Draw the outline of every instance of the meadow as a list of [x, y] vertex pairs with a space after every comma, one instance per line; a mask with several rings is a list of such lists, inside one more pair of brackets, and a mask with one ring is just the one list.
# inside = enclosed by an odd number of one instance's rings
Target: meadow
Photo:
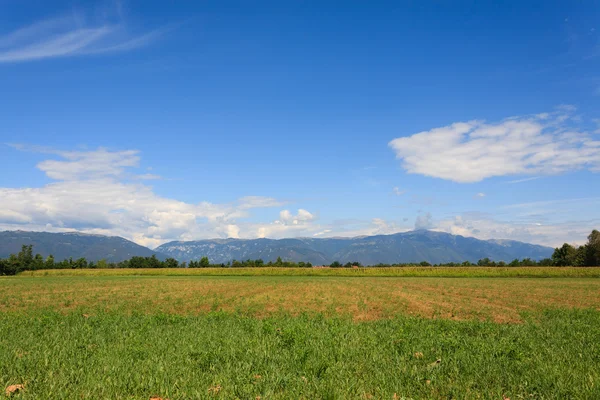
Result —
[[23, 384], [25, 388], [10, 397], [26, 399], [194, 399], [198, 398], [247, 399], [450, 399], [551, 399], [555, 398], [600, 399], [600, 279], [589, 277], [555, 277], [551, 278], [483, 277], [227, 276], [122, 275], [97, 275], [99, 270], [84, 271], [46, 271], [0, 278], [0, 386]]
[[376, 267], [360, 268], [288, 268], [272, 267], [250, 268], [125, 268], [103, 269], [59, 269], [37, 270], [21, 272], [22, 276], [99, 276], [149, 275], [184, 276], [321, 276], [388, 277], [591, 277], [600, 278], [600, 268], [588, 267], [481, 267], [477, 266], [459, 267], [433, 267], [410, 266], [406, 267], [390, 267], [380, 268]]

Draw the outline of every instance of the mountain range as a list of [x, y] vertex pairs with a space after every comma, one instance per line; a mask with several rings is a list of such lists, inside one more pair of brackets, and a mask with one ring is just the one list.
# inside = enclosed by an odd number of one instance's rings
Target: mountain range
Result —
[[153, 250], [139, 245], [120, 237], [84, 234], [74, 232], [62, 233], [12, 231], [0, 232], [0, 259], [18, 253], [22, 244], [33, 244], [35, 252], [45, 257], [51, 254], [58, 260], [71, 257], [75, 259], [82, 257], [95, 261], [102, 259], [113, 262], [117, 262], [136, 256], [156, 256], [161, 259], [171, 257], [181, 261], [197, 260], [207, 255], [211, 263], [224, 263], [234, 260], [262, 259], [266, 262], [274, 261], [280, 256], [283, 260], [309, 262], [315, 265], [325, 265], [337, 261], [342, 263], [358, 261], [364, 265], [403, 263], [427, 261], [433, 264], [468, 261], [474, 262], [485, 257], [495, 261], [508, 261], [526, 258], [538, 260], [552, 256], [553, 248], [510, 240], [484, 240], [425, 230], [417, 230], [398, 234], [343, 238], [246, 239], [216, 239], [192, 241], [173, 241], [162, 245]]
[[119, 262], [135, 256], [150, 256], [156, 253], [159, 258], [165, 259], [166, 255], [161, 255], [145, 247], [120, 237], [86, 234], [76, 232], [60, 233], [17, 231], [5, 231], [0, 233], [0, 258], [6, 258], [11, 254], [17, 254], [21, 249], [22, 245], [33, 245], [33, 253], [38, 253], [45, 257], [51, 254], [58, 261], [71, 258], [76, 259], [83, 257], [90, 261], [96, 261], [104, 259], [110, 262]]
[[185, 262], [205, 256], [213, 263], [221, 263], [233, 260], [260, 259], [267, 261], [273, 261], [280, 257], [284, 260], [310, 262], [314, 265], [329, 264], [335, 260], [342, 263], [358, 261], [364, 265], [371, 265], [381, 263], [407, 263], [427, 261], [433, 264], [441, 263], [469, 261], [473, 262], [486, 257], [496, 261], [510, 261], [516, 258], [529, 258], [537, 260], [552, 256], [553, 248], [509, 240], [484, 240], [425, 230], [417, 230], [403, 233], [351, 238], [322, 238], [272, 239], [222, 239], [191, 241], [182, 242], [178, 241], [166, 243], [158, 247], [156, 251]]

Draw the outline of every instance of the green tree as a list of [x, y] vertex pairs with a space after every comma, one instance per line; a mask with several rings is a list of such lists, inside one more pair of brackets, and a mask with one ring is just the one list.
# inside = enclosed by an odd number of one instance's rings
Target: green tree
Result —
[[576, 249], [574, 260], [572, 265], [575, 266], [590, 266], [589, 251], [589, 247], [586, 243], [586, 245], [580, 246]]
[[547, 258], [540, 260], [538, 263], [539, 266], [552, 266], [553, 264], [553, 262], [551, 258]]
[[161, 262], [156, 256], [155, 254], [152, 254], [152, 256], [148, 258], [147, 257], [146, 267], [151, 268], [160, 268], [162, 267]]
[[587, 247], [586, 252], [586, 265], [591, 266], [600, 266], [600, 231], [594, 229], [588, 237], [588, 242], [586, 246]]
[[33, 253], [33, 245], [22, 245], [22, 250], [17, 254], [18, 263], [18, 267], [19, 271], [31, 269], [34, 260]]
[[44, 268], [48, 269], [52, 269], [55, 268], [55, 263], [54, 256], [51, 254], [46, 258]]
[[535, 266], [537, 263], [529, 258], [526, 258], [521, 261], [521, 266]]
[[44, 260], [42, 256], [39, 253], [35, 255], [32, 266], [32, 269], [36, 270], [45, 268], [44, 267]]
[[6, 274], [9, 275], [14, 275], [17, 273], [21, 271], [20, 262], [17, 256], [11, 253], [6, 263]]
[[208, 258], [208, 257], [205, 256], [201, 258], [199, 262], [199, 267], [202, 268], [209, 268], [210, 266], [210, 262]]
[[486, 257], [487, 258], [481, 259], [479, 260], [477, 264], [479, 266], [490, 266], [492, 262], [491, 261], [490, 259]]
[[555, 266], [572, 266], [577, 264], [575, 262], [577, 254], [577, 249], [568, 243], [564, 243], [562, 247], [555, 249], [551, 257]]

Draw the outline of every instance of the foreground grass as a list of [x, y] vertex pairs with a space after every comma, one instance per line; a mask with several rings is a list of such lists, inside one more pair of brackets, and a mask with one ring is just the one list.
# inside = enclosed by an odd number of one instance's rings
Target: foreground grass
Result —
[[10, 385], [25, 384], [25, 389], [12, 397], [26, 399], [148, 399], [155, 396], [170, 400], [203, 398], [242, 399], [514, 399], [600, 399], [600, 280], [587, 278], [481, 278], [397, 277], [269, 276], [55, 276], [35, 275], [0, 278], [0, 392]]
[[99, 312], [87, 317], [76, 311], [65, 315], [52, 312], [0, 313], [0, 387], [23, 383], [26, 389], [16, 397], [26, 399], [148, 399], [152, 396], [174, 399], [216, 398], [231, 399], [347, 399], [440, 398], [533, 399], [600, 399], [600, 313], [592, 310], [556, 310], [542, 313], [535, 320], [520, 324], [499, 324], [477, 321], [430, 320], [400, 316], [390, 320], [356, 323], [348, 319], [301, 315], [296, 317], [281, 315], [260, 319], [234, 314], [218, 312], [199, 316], [151, 315]]
[[0, 279], [0, 312], [27, 312], [41, 310], [49, 310], [68, 313], [76, 309], [88, 314], [98, 309], [123, 313], [163, 313], [185, 315], [199, 315], [214, 311], [226, 311], [258, 317], [265, 317], [281, 313], [296, 315], [303, 313], [322, 314], [328, 317], [345, 316], [358, 321], [393, 318], [399, 314], [435, 318], [491, 320], [497, 322], [522, 322], [522, 312], [536, 312], [557, 308], [592, 308], [600, 310], [600, 279], [580, 278], [503, 278], [361, 277], [245, 276], [46, 276], [19, 276]]
[[188, 276], [196, 275], [205, 276], [315, 276], [398, 277], [591, 277], [600, 278], [600, 268], [588, 267], [418, 267], [414, 267], [374, 268], [272, 268], [268, 267], [260, 268], [204, 268], [192, 269], [188, 268], [140, 269], [64, 269], [29, 271], [20, 274], [26, 276], [115, 276], [138, 275], [171, 275]]

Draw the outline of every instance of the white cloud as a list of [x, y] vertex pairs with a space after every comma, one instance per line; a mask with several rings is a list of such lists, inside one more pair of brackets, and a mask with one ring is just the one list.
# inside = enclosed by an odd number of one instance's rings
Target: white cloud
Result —
[[165, 30], [158, 30], [142, 33], [136, 36], [131, 36], [122, 20], [115, 22], [102, 21], [92, 25], [84, 16], [76, 15], [39, 21], [9, 33], [0, 34], [0, 63], [12, 63], [78, 55], [128, 51], [147, 45], [163, 34]]
[[225, 234], [226, 232], [227, 237], [232, 238], [239, 238], [240, 229], [239, 226], [238, 226], [234, 224], [227, 224], [226, 227]]
[[417, 216], [416, 220], [415, 221], [415, 226], [414, 226], [416, 230], [423, 229], [430, 229], [434, 227], [432, 216], [428, 211], [427, 213]]
[[490, 177], [519, 174], [553, 174], [585, 168], [595, 172], [600, 171], [600, 140], [594, 139], [593, 135], [580, 130], [575, 126], [579, 120], [572, 116], [575, 107], [566, 105], [558, 107], [556, 112], [520, 117], [513, 117], [497, 123], [487, 123], [480, 121], [459, 122], [443, 127], [392, 140], [389, 144], [408, 172], [455, 181], [461, 183], [476, 182]]
[[394, 187], [393, 190], [394, 194], [398, 196], [401, 196], [405, 194], [407, 192], [404, 190], [400, 190], [400, 188], [398, 187]]
[[319, 229], [321, 227], [312, 223], [316, 218], [313, 214], [303, 209], [298, 209], [296, 216], [295, 214], [286, 209], [280, 211], [279, 215], [279, 219], [269, 223], [255, 224], [254, 226], [256, 233], [255, 237], [263, 238], [266, 237], [284, 237], [285, 235], [302, 236], [308, 236], [315, 235], [314, 231]]
[[367, 228], [367, 232], [369, 232], [364, 234], [375, 235], [390, 234], [399, 232], [400, 228], [393, 222], [389, 222], [381, 218], [373, 218], [371, 222], [371, 226]]
[[294, 215], [288, 210], [282, 210], [280, 213], [280, 220], [276, 222], [286, 225], [292, 224], [293, 225], [298, 225], [307, 222], [311, 221], [316, 218], [309, 212], [303, 209], [299, 209], [296, 215]]
[[392, 234], [402, 232], [410, 231], [413, 228], [409, 225], [390, 220], [386, 220], [382, 218], [373, 218], [369, 221], [359, 220], [341, 220], [335, 221], [328, 225], [324, 231], [318, 232], [318, 236], [329, 237], [351, 237]]
[[288, 211], [281, 214], [277, 229], [261, 229], [271, 224], [254, 223], [246, 221], [253, 209], [281, 207], [285, 202], [268, 197], [254, 196], [243, 197], [232, 203], [217, 204], [208, 202], [188, 203], [154, 194], [151, 187], [145, 185], [139, 180], [156, 177], [133, 174], [129, 171], [139, 168], [140, 156], [136, 150], [112, 151], [103, 148], [89, 151], [61, 151], [45, 148], [17, 145], [13, 145], [16, 149], [40, 152], [57, 158], [43, 161], [36, 166], [54, 181], [39, 188], [0, 188], [0, 229], [14, 229], [60, 231], [78, 230], [83, 232], [122, 236], [144, 245], [154, 246], [169, 240], [186, 240], [217, 237], [234, 237], [283, 236], [298, 231], [298, 227], [314, 232], [322, 228], [309, 226], [315, 218], [309, 211], [300, 208], [295, 216]]
[[[74, 231], [121, 236], [152, 248], [169, 240], [190, 240], [220, 237], [257, 238], [358, 236], [395, 233], [412, 229], [406, 215], [397, 221], [374, 218], [368, 221], [351, 219], [322, 223], [317, 215], [303, 208], [293, 211], [284, 207], [288, 202], [269, 197], [247, 195], [229, 203], [215, 203], [204, 201], [189, 203], [157, 195], [135, 172], [140, 169], [140, 153], [134, 150], [114, 151], [103, 149], [84, 151], [60, 151], [44, 148], [13, 145], [15, 148], [49, 154], [53, 159], [40, 162], [37, 166], [53, 180], [45, 186], [26, 188], [0, 188], [0, 230]], [[592, 197], [517, 204], [497, 209], [501, 217], [511, 216], [512, 220], [501, 221], [490, 216], [468, 213], [435, 221], [429, 212], [416, 217], [414, 228], [434, 229], [481, 238], [506, 238], [556, 246], [566, 241], [582, 242], [600, 219], [565, 223], [565, 219], [583, 219], [586, 214], [577, 211], [593, 210], [599, 199]], [[253, 212], [257, 209], [268, 209], [271, 216], [265, 221], [256, 221]]]
[[495, 213], [465, 212], [433, 220], [429, 214], [421, 215], [415, 223], [416, 227], [426, 225], [432, 230], [481, 239], [508, 239], [554, 247], [567, 243], [583, 244], [590, 232], [600, 226], [600, 219], [594, 208], [600, 200], [597, 196], [586, 198], [574, 198], [513, 204], [498, 208]]
[[131, 150], [127, 151], [111, 152], [105, 149], [89, 152], [57, 152], [56, 154], [65, 159], [61, 160], [49, 160], [43, 161], [36, 166], [48, 175], [51, 179], [66, 181], [86, 179], [97, 179], [109, 176], [119, 176], [123, 174], [125, 168], [138, 166], [139, 162], [138, 152]]
[[281, 206], [286, 203], [269, 197], [255, 196], [246, 196], [239, 199], [239, 208], [243, 210], [245, 209], [258, 208], [262, 208], [277, 207]]
[[588, 234], [599, 224], [600, 220], [561, 221], [550, 223], [519, 221], [503, 221], [486, 214], [470, 213], [465, 213], [454, 217], [438, 221], [432, 230], [447, 232], [452, 234], [481, 239], [508, 239], [554, 247], [559, 246], [566, 242], [570, 243], [583, 244]]
[[480, 192], [476, 194], [473, 196], [476, 198], [478, 198], [480, 199], [486, 197], [486, 194], [482, 192]]

